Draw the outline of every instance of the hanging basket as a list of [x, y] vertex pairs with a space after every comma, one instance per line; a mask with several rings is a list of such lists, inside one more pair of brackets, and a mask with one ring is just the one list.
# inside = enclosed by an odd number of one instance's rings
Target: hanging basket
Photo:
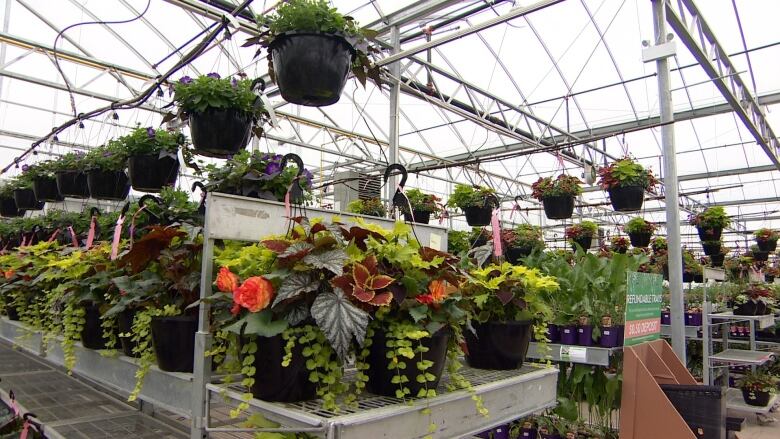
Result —
[[725, 255], [721, 254], [715, 254], [710, 256], [711, 263], [712, 267], [722, 267], [725, 259]]
[[92, 198], [100, 200], [112, 200], [119, 201], [123, 200], [128, 196], [130, 188], [129, 180], [124, 170], [116, 171], [106, 171], [97, 169], [87, 171], [87, 179], [89, 191]]
[[640, 248], [645, 248], [649, 246], [652, 234], [648, 232], [636, 232], [628, 234], [630, 242], [633, 247]]
[[697, 230], [699, 237], [701, 241], [720, 241], [722, 233], [722, 227], [710, 228], [702, 228], [697, 226]]
[[161, 157], [157, 154], [150, 154], [146, 155], [138, 155], [129, 157], [128, 162], [129, 178], [132, 188], [141, 192], [151, 192], [155, 193], [160, 192], [163, 187], [174, 185], [178, 176], [179, 164], [178, 158], [167, 156]]
[[5, 217], [20, 217], [24, 215], [25, 211], [18, 208], [15, 201], [13, 197], [2, 197], [0, 200], [0, 216]]
[[716, 255], [720, 253], [721, 245], [719, 241], [715, 243], [703, 242], [702, 243], [703, 250], [705, 254], [705, 255], [710, 256]]
[[507, 245], [505, 254], [507, 261], [513, 264], [517, 264], [522, 258], [526, 257], [532, 253], [534, 249], [534, 246], [508, 247]]
[[15, 201], [17, 208], [27, 210], [43, 210], [44, 202], [38, 202], [32, 189], [15, 189], [13, 192], [14, 201]]
[[207, 157], [226, 158], [236, 154], [247, 145], [251, 133], [252, 121], [249, 115], [234, 109], [221, 109], [209, 108], [202, 112], [190, 113], [189, 122], [192, 144], [196, 153]]
[[89, 349], [98, 350], [106, 349], [107, 340], [103, 335], [103, 329], [101, 325], [101, 317], [99, 307], [91, 303], [84, 306], [85, 314], [84, 319], [84, 324], [81, 333], [81, 340], [84, 347]]
[[161, 370], [168, 372], [193, 372], [195, 336], [197, 329], [197, 317], [187, 316], [177, 316], [173, 317], [153, 317], [151, 323], [153, 345], [158, 365]]
[[573, 250], [576, 251], [578, 245], [585, 251], [591, 248], [592, 244], [593, 236], [584, 236], [582, 237], [572, 239], [572, 243], [571, 245]]
[[614, 210], [620, 212], [626, 212], [637, 211], [642, 208], [644, 197], [644, 187], [640, 186], [626, 186], [622, 187], [615, 187], [608, 190], [610, 201]]
[[488, 206], [489, 207], [475, 206], [470, 206], [462, 208], [463, 209], [468, 225], [474, 227], [480, 227], [490, 225], [491, 221], [492, 213], [492, 208]]
[[469, 330], [464, 331], [468, 354], [465, 356], [468, 366], [479, 369], [504, 370], [516, 369], [523, 365], [526, 355], [530, 340], [532, 325], [530, 320], [524, 321], [477, 323], [473, 324], [475, 333]]
[[33, 190], [38, 201], [51, 202], [60, 202], [64, 200], [64, 198], [60, 193], [57, 184], [56, 178], [52, 177], [43, 177], [33, 180]]
[[57, 171], [56, 177], [59, 193], [64, 197], [78, 198], [80, 199], [89, 198], [89, 192], [87, 184], [87, 178], [84, 172], [75, 170]]
[[558, 220], [571, 218], [574, 210], [574, 196], [562, 195], [564, 196], [552, 196], [543, 198], [542, 202], [545, 214], [548, 219]]
[[430, 220], [431, 212], [425, 211], [413, 210], [410, 216], [408, 212], [404, 212], [404, 218], [406, 222], [413, 222], [421, 224], [429, 224]]
[[769, 402], [771, 396], [769, 392], [764, 392], [752, 390], [745, 388], [741, 389], [745, 403], [752, 406], [763, 407], [767, 406]]
[[763, 262], [768, 260], [769, 252], [763, 251], [753, 251], [752, 254], [754, 261], [759, 262]]
[[777, 246], [777, 240], [760, 240], [756, 240], [757, 245], [761, 251], [768, 252], [772, 252], [776, 250]]
[[341, 36], [326, 33], [304, 32], [286, 32], [277, 36], [269, 46], [271, 54], [276, 83], [284, 100], [296, 104], [317, 107], [330, 105], [338, 102], [346, 81], [355, 53], [354, 48]]

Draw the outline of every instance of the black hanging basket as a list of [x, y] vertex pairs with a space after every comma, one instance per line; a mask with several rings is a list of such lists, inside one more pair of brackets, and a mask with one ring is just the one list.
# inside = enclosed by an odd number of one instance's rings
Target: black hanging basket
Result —
[[752, 406], [763, 407], [767, 406], [769, 402], [771, 396], [769, 392], [764, 392], [752, 390], [745, 388], [741, 389], [745, 403]]
[[711, 263], [712, 267], [722, 267], [723, 264], [725, 259], [725, 255], [721, 254], [715, 254], [710, 256]]
[[710, 256], [716, 255], [720, 253], [721, 245], [722, 244], [718, 241], [712, 243], [704, 241], [706, 242], [702, 242], [703, 252], [704, 250], [705, 255]]
[[0, 198], [0, 216], [5, 217], [19, 217], [24, 215], [24, 210], [18, 208], [14, 199], [12, 196]]
[[269, 46], [271, 53], [276, 83], [283, 98], [288, 102], [301, 105], [317, 107], [330, 105], [338, 102], [346, 81], [355, 53], [354, 48], [341, 36], [326, 33], [304, 32], [286, 32], [277, 36]]
[[513, 264], [518, 264], [519, 260], [531, 254], [533, 250], [533, 246], [509, 247], [507, 245], [505, 253], [507, 261]]
[[41, 177], [33, 180], [33, 190], [38, 201], [51, 202], [60, 202], [64, 200], [64, 198], [60, 193], [57, 184], [56, 178], [52, 177]]
[[[417, 382], [416, 377], [419, 373], [415, 363], [421, 359], [417, 357], [413, 360], [408, 360], [406, 369], [392, 370], [388, 369], [388, 349], [386, 345], [387, 339], [382, 331], [376, 331], [372, 339], [367, 361], [370, 366], [366, 373], [368, 377], [366, 388], [369, 392], [383, 396], [395, 397], [400, 385], [392, 383], [393, 377], [400, 373], [409, 380], [403, 385], [410, 390], [410, 397], [416, 397], [420, 389], [425, 388], [426, 384]], [[434, 365], [425, 371], [437, 377], [435, 381], [426, 383], [429, 389], [435, 389], [446, 365], [446, 358], [448, 343], [452, 333], [447, 329], [441, 329], [430, 337], [426, 337], [420, 340], [423, 346], [428, 348], [428, 351], [421, 354], [422, 359], [432, 361]]]
[[519, 368], [525, 359], [531, 336], [532, 321], [519, 321], [517, 322], [497, 322], [477, 323], [473, 324], [476, 334], [468, 329], [464, 331], [468, 352], [465, 358], [470, 367], [481, 369], [506, 370]]
[[756, 240], [757, 245], [761, 251], [768, 252], [772, 252], [776, 250], [777, 246], [777, 240]]
[[562, 195], [564, 196], [556, 196], [546, 197], [542, 199], [542, 202], [545, 214], [548, 219], [558, 220], [571, 218], [574, 210], [574, 196]]
[[129, 357], [137, 357], [139, 356], [134, 350], [137, 344], [133, 341], [131, 337], [123, 337], [122, 334], [132, 334], [133, 330], [132, 329], [134, 319], [136, 314], [135, 310], [127, 309], [117, 314], [117, 320], [118, 338], [120, 342], [123, 353]]
[[93, 304], [88, 304], [84, 306], [85, 312], [85, 318], [84, 325], [81, 332], [81, 341], [85, 348], [96, 350], [101, 350], [106, 348], [107, 341], [103, 336], [103, 329], [101, 325], [101, 317], [99, 307]]
[[644, 197], [644, 187], [640, 186], [626, 186], [624, 187], [615, 187], [608, 190], [610, 201], [614, 210], [620, 212], [638, 211], [642, 208]]
[[693, 273], [687, 272], [683, 272], [682, 277], [682, 281], [685, 283], [689, 283], [694, 281], [695, 276]]
[[769, 252], [763, 251], [752, 251], [752, 256], [755, 262], [763, 262], [768, 260]]
[[160, 192], [163, 187], [174, 185], [178, 176], [179, 164], [178, 158], [166, 156], [161, 158], [158, 154], [150, 154], [146, 155], [138, 155], [129, 157], [128, 162], [129, 177], [132, 188], [141, 192], [151, 192], [155, 193]]
[[697, 226], [697, 230], [699, 237], [701, 241], [720, 241], [722, 233], [722, 227], [712, 228], [703, 228]]
[[87, 178], [85, 173], [81, 171], [71, 170], [59, 171], [56, 174], [57, 185], [60, 193], [63, 197], [80, 198], [80, 199], [89, 198], [89, 191], [87, 185]]
[[120, 201], [125, 199], [129, 195], [130, 186], [128, 177], [124, 170], [114, 171], [106, 171], [98, 169], [87, 170], [87, 181], [89, 190], [91, 197], [100, 200], [111, 200]]
[[474, 227], [480, 227], [490, 225], [491, 221], [492, 212], [492, 208], [490, 206], [486, 207], [478, 206], [470, 206], [462, 208], [463, 209], [468, 225]]
[[15, 201], [17, 208], [27, 210], [39, 210], [43, 209], [44, 202], [38, 202], [32, 189], [15, 189], [13, 192], [14, 201]]
[[204, 112], [190, 113], [189, 118], [190, 131], [195, 152], [200, 155], [218, 158], [227, 158], [237, 153], [246, 146], [251, 134], [252, 121], [249, 115], [234, 109], [222, 109], [208, 108]]
[[591, 248], [593, 236], [584, 236], [579, 238], [572, 238], [572, 248], [575, 252], [577, 249], [577, 244], [585, 251]]
[[650, 232], [636, 232], [628, 234], [630, 242], [633, 247], [640, 248], [645, 248], [649, 246], [652, 235]]
[[[292, 357], [290, 363], [286, 367], [281, 364], [285, 355], [286, 340], [285, 341], [281, 334], [271, 337], [251, 336], [257, 345], [254, 364], [258, 371], [254, 377], [255, 381], [250, 390], [255, 398], [273, 402], [299, 402], [316, 398], [317, 385], [309, 380], [309, 371], [306, 367], [306, 359], [302, 353], [304, 347], [297, 343], [292, 350]], [[250, 336], [242, 336], [242, 344], [247, 340]]]
[[153, 317], [151, 323], [153, 345], [158, 365], [161, 370], [169, 372], [183, 372], [192, 373], [194, 361], [194, 339], [197, 328], [197, 317], [189, 316], [177, 316], [173, 317]]
[[425, 211], [413, 210], [411, 216], [408, 212], [404, 212], [404, 217], [405, 221], [409, 222], [413, 222], [421, 224], [429, 224], [430, 220], [431, 212]]

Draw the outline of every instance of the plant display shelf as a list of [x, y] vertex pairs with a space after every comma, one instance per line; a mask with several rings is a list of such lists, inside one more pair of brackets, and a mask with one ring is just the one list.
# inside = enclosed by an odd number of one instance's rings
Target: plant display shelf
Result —
[[[756, 316], [752, 316], [734, 315], [732, 310], [720, 313], [712, 313], [708, 314], [708, 317], [713, 320], [726, 320], [734, 322], [735, 321], [752, 322], [751, 325], [759, 329], [763, 329], [774, 325], [775, 323], [776, 317], [772, 314]], [[721, 324], [724, 322], [713, 321], [713, 325]]]
[[[686, 339], [695, 339], [700, 338], [698, 332], [702, 330], [702, 326], [689, 326], [685, 325], [685, 335]], [[661, 336], [666, 337], [671, 337], [672, 333], [671, 329], [671, 325], [661, 324]]]
[[768, 414], [777, 401], [778, 397], [778, 394], [771, 395], [769, 402], [766, 407], [752, 406], [745, 403], [740, 389], [734, 388], [729, 388], [726, 393], [726, 405], [728, 410], [731, 410], [745, 413]]
[[713, 363], [727, 363], [730, 365], [761, 365], [772, 359], [776, 355], [774, 352], [764, 351], [759, 351], [735, 349], [725, 349], [725, 350], [709, 356], [710, 362]]
[[[437, 425], [437, 431], [432, 434], [434, 438], [467, 437], [556, 405], [556, 386], [558, 370], [554, 368], [526, 364], [521, 369], [504, 371], [481, 370], [464, 367], [460, 371], [472, 384], [475, 394], [481, 396], [490, 416], [484, 417], [476, 412], [471, 393], [465, 390], [448, 392], [445, 386], [449, 376], [445, 374], [438, 388], [436, 397], [405, 402], [399, 399], [374, 395], [366, 393], [358, 399], [356, 409], [344, 408], [337, 412], [324, 409], [319, 400], [296, 403], [274, 403], [254, 399], [249, 402], [250, 406], [267, 418], [281, 424], [286, 431], [303, 431], [330, 439], [349, 439], [387, 437], [388, 432], [392, 432], [392, 437], [421, 438], [427, 435], [429, 422]], [[243, 388], [234, 385], [226, 386], [211, 383], [208, 387], [209, 395], [209, 405], [224, 403], [225, 396], [237, 404], [242, 400]], [[236, 431], [232, 428], [210, 426], [205, 429], [211, 433]], [[430, 408], [430, 416], [421, 411]]]
[[[610, 357], [617, 352], [622, 352], [623, 346], [618, 347], [606, 348], [598, 346], [583, 346], [548, 343], [550, 361], [561, 362], [567, 362], [601, 366], [609, 366], [610, 362]], [[528, 349], [527, 358], [542, 360], [549, 358], [545, 354], [539, 351], [539, 343], [531, 342]]]

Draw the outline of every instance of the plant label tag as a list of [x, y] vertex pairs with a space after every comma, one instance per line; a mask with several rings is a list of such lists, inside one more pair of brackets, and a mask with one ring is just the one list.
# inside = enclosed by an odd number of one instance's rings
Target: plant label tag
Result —
[[562, 361], [566, 361], [582, 363], [586, 362], [587, 358], [587, 347], [567, 346], [560, 346], [560, 357]]
[[439, 235], [431, 233], [429, 247], [435, 250], [440, 251], [441, 249], [441, 238]]

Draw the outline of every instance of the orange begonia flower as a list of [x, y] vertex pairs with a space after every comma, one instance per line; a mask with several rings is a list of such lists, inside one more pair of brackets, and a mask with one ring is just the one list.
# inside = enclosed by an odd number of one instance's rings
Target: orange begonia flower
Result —
[[234, 291], [233, 296], [234, 301], [251, 312], [257, 312], [264, 309], [269, 305], [274, 294], [273, 286], [270, 281], [260, 276], [255, 276], [247, 279]]
[[226, 293], [232, 293], [239, 285], [239, 280], [238, 276], [233, 273], [226, 267], [221, 267], [217, 276], [216, 281], [216, 285], [219, 291]]

